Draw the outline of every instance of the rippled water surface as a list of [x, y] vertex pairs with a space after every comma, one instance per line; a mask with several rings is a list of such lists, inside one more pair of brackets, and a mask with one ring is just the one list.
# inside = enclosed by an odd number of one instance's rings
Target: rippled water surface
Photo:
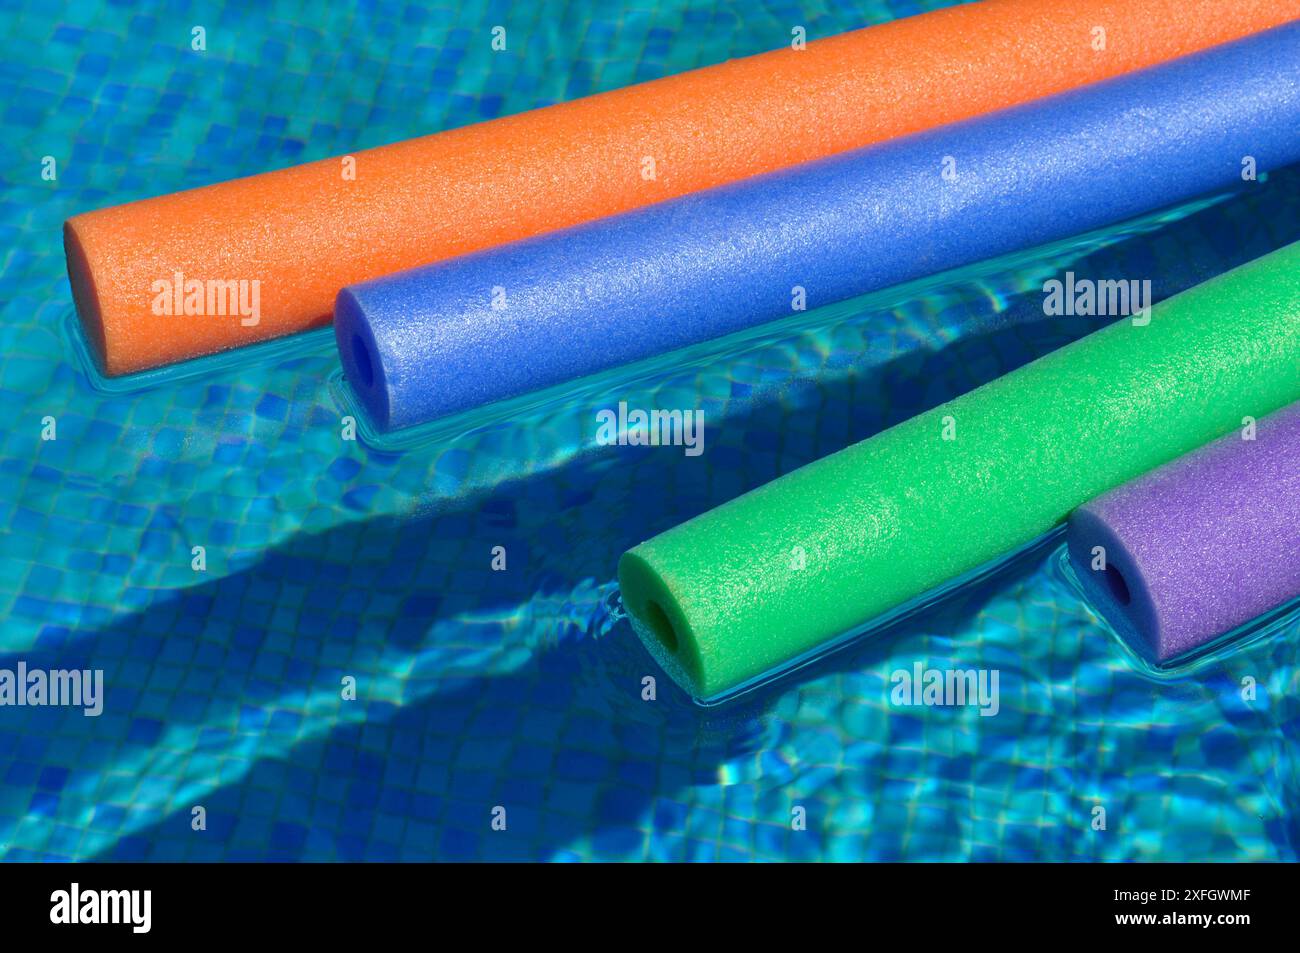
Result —
[[[56, 708], [0, 708], [0, 855], [7, 859], [1045, 859], [1297, 859], [1298, 626], [1176, 678], [1157, 681], [1132, 666], [1059, 574], [1051, 548], [1027, 553], [941, 603], [733, 704], [702, 710], [661, 678], [657, 700], [642, 700], [642, 677], [658, 673], [622, 618], [613, 579], [619, 553], [656, 532], [973, 387], [1096, 328], [1095, 318], [1045, 318], [1039, 289], [1049, 276], [1152, 277], [1159, 298], [1300, 237], [1300, 168], [1245, 189], [1090, 236], [816, 312], [387, 441], [340, 439], [347, 402], [328, 334], [105, 390], [79, 357], [58, 229], [78, 211], [456, 126], [781, 45], [797, 23], [815, 37], [944, 4], [908, 2], [823, 6], [759, 3], [365, 5], [356, 15], [277, 3], [256, 14], [199, 3], [163, 14], [116, 5], [19, 2], [0, 13], [0, 122], [10, 159], [0, 166], [0, 402], [0, 668], [103, 668], [107, 687], [102, 717]], [[596, 445], [596, 411], [622, 400], [633, 406], [704, 409], [706, 452]], [[915, 665], [1000, 671], [1000, 712], [890, 705], [891, 673]], [[515, 54], [492, 56], [489, 29], [507, 22]], [[206, 26], [208, 51], [188, 49], [193, 25]], [[194, 545], [207, 548], [206, 572], [190, 569]], [[57, 182], [40, 178], [45, 155], [58, 160]], [[57, 440], [40, 440], [44, 417], [57, 419]], [[507, 571], [489, 569], [496, 546], [507, 551]], [[194, 807], [206, 808], [207, 831], [191, 830]], [[506, 831], [489, 826], [496, 806], [507, 809]], [[344, 678], [356, 678], [357, 700], [340, 698]]]

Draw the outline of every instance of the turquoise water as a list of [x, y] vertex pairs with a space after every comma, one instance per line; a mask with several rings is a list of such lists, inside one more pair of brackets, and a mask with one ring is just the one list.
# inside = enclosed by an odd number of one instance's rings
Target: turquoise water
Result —
[[[796, 23], [815, 37], [944, 4], [936, 2], [818, 6], [778, 3], [364, 5], [353, 15], [306, 6], [175, 5], [166, 15], [127, 5], [13, 3], [0, 7], [0, 117], [9, 160], [0, 167], [0, 402], [0, 668], [103, 668], [107, 694], [100, 718], [61, 708], [0, 708], [0, 855], [6, 859], [560, 859], [1295, 860], [1300, 850], [1297, 625], [1170, 680], [1135, 668], [1058, 572], [1052, 550], [1031, 551], [940, 604], [731, 704], [702, 710], [660, 677], [655, 701], [642, 700], [642, 677], [659, 674], [620, 615], [613, 574], [620, 551], [660, 530], [1001, 374], [1097, 327], [1094, 319], [1044, 317], [1040, 285], [1069, 268], [1078, 275], [1152, 277], [1159, 298], [1300, 237], [1300, 169], [1285, 169], [1253, 188], [1063, 244], [806, 315], [386, 442], [340, 439], [347, 405], [328, 334], [106, 390], [79, 358], [58, 229], [75, 212], [451, 127], [780, 45]], [[995, 718], [968, 708], [900, 708], [890, 703], [891, 673], [914, 666], [997, 669], [1002, 702]], [[597, 445], [595, 410], [628, 405], [705, 410], [706, 452]], [[490, 54], [489, 30], [506, 23], [514, 54]], [[205, 26], [208, 50], [189, 49], [193, 26]], [[206, 571], [190, 568], [194, 545], [206, 547]], [[41, 179], [43, 157], [56, 158], [57, 180]], [[493, 808], [506, 808], [507, 830], [492, 830]], [[55, 418], [57, 440], [41, 440], [44, 417]], [[490, 570], [496, 546], [506, 550], [507, 570]], [[340, 697], [345, 677], [356, 679], [356, 700]]]

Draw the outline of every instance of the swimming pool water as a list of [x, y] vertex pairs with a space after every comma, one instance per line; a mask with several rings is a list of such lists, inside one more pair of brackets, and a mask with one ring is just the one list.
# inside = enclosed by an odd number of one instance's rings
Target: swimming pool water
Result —
[[[456, 126], [781, 45], [798, 24], [815, 37], [944, 5], [940, 2], [788, 3], [371, 3], [341, 14], [315, 4], [179, 4], [163, 13], [120, 3], [15, 3], [0, 8], [0, 130], [9, 160], [0, 167], [0, 404], [0, 668], [103, 668], [107, 694], [100, 718], [61, 708], [0, 708], [0, 856], [7, 860], [848, 859], [1005, 860], [1296, 860], [1299, 846], [1300, 625], [1174, 680], [1150, 678], [1120, 652], [1043, 551], [1030, 552], [935, 607], [727, 706], [698, 708], [660, 675], [620, 614], [613, 574], [622, 550], [699, 512], [990, 379], [1096, 328], [1097, 318], [1044, 316], [1041, 283], [1059, 274], [1151, 278], [1158, 299], [1300, 237], [1300, 168], [1167, 214], [814, 313], [456, 420], [405, 440], [341, 439], [346, 405], [329, 334], [108, 390], [78, 358], [59, 228], [75, 212]], [[703, 408], [706, 450], [598, 445], [596, 412], [623, 400], [635, 408]], [[891, 705], [892, 672], [924, 666], [999, 671], [1000, 711]], [[491, 54], [490, 29], [507, 24], [511, 55]], [[206, 547], [206, 571], [191, 569], [192, 546]], [[206, 28], [207, 50], [189, 48], [194, 26]], [[656, 700], [642, 699], [644, 676], [658, 676]], [[491, 569], [494, 547], [505, 547], [506, 570]], [[506, 808], [506, 830], [492, 829], [493, 808]], [[195, 806], [206, 809], [207, 830], [192, 829]]]

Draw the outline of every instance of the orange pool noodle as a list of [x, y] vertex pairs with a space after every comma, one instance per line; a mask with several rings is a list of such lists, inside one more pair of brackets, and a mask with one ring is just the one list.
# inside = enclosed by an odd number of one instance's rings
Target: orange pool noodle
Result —
[[739, 60], [429, 136], [75, 216], [64, 225], [65, 248], [76, 307], [105, 374], [118, 376], [329, 324], [335, 294], [347, 284], [589, 220], [1009, 106], [1144, 67], [1300, 18], [1300, 0], [983, 0]]

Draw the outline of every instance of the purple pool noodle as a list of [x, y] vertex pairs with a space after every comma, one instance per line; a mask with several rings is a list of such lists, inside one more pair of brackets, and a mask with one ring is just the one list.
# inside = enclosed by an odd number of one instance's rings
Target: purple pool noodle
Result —
[[[1186, 654], [1300, 594], [1300, 404], [1294, 404], [1258, 422], [1255, 440], [1245, 440], [1240, 430], [1100, 496], [1079, 508], [1069, 519], [1068, 546], [1073, 567], [1093, 603], [1129, 643], [1144, 656], [1162, 664]], [[1105, 569], [1098, 566], [1093, 547], [1104, 547]]]

